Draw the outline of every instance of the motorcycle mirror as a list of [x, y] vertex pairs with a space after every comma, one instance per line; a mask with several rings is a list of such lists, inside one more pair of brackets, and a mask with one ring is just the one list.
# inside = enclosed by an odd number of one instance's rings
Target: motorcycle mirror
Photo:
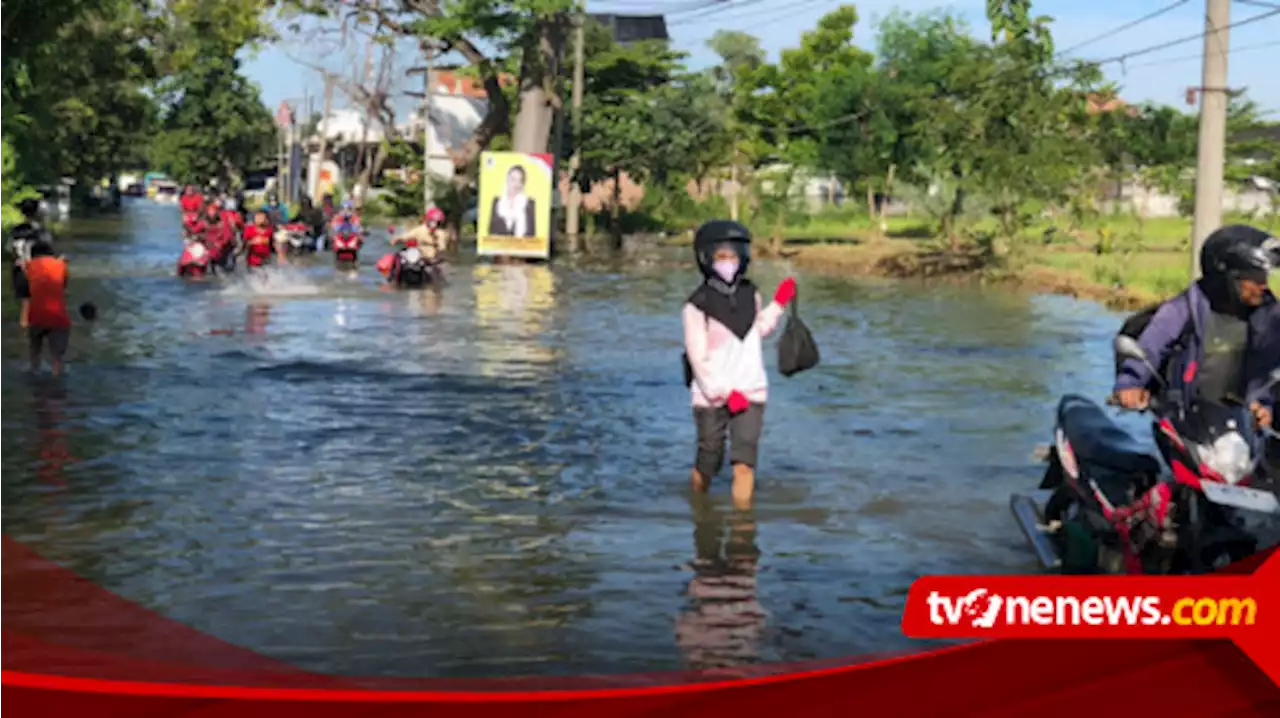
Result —
[[1134, 359], [1142, 362], [1147, 363], [1148, 359], [1146, 353], [1135, 338], [1124, 335], [1117, 335], [1113, 343], [1113, 350], [1118, 357], [1129, 359]]

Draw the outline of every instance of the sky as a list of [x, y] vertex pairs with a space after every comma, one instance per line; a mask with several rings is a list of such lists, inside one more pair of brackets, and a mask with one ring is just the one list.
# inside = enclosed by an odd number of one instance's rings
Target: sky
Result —
[[[725, 9], [689, 11], [679, 9], [702, 4], [701, 0], [589, 0], [587, 10], [594, 13], [653, 14], [665, 10], [674, 48], [690, 53], [688, 64], [692, 69], [711, 65], [717, 60], [704, 43], [718, 29], [740, 30], [756, 35], [772, 60], [780, 50], [798, 45], [802, 33], [813, 28], [820, 17], [844, 3], [834, 0], [726, 0]], [[245, 71], [262, 89], [264, 103], [273, 109], [283, 100], [295, 101], [309, 93], [318, 110], [323, 86], [318, 72], [308, 62], [350, 72], [363, 63], [354, 53], [343, 54], [311, 41], [297, 39], [259, 50], [246, 60]], [[1192, 110], [1185, 103], [1186, 88], [1200, 85], [1202, 39], [1198, 38], [1105, 67], [1106, 75], [1121, 86], [1121, 96], [1128, 102], [1156, 102]], [[1280, 80], [1274, 68], [1280, 67], [1280, 14], [1230, 30], [1229, 87], [1242, 89], [1266, 111], [1280, 111]], [[1032, 12], [1055, 18], [1051, 27], [1057, 48], [1063, 51], [1171, 4], [1174, 0], [1035, 0]], [[1201, 34], [1204, 29], [1204, 0], [1188, 0], [1158, 17], [1119, 34], [1085, 45], [1068, 56], [1083, 59], [1102, 59]], [[863, 0], [855, 3], [861, 17], [855, 31], [855, 43], [874, 51], [875, 23], [895, 9], [911, 12], [948, 9], [967, 19], [975, 35], [986, 39], [990, 32], [985, 16], [985, 0]], [[1231, 23], [1270, 11], [1261, 0], [1236, 0], [1231, 6]], [[335, 107], [347, 106], [341, 94], [335, 95]], [[396, 104], [405, 109], [416, 101], [406, 98]], [[1269, 4], [1280, 10], [1280, 0]]]

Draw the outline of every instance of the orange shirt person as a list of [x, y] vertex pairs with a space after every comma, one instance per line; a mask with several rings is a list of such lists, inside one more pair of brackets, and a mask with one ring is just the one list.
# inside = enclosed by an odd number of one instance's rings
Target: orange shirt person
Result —
[[65, 301], [65, 292], [68, 279], [67, 263], [55, 255], [52, 246], [46, 242], [37, 242], [31, 248], [31, 259], [27, 262], [26, 271], [30, 293], [28, 320], [29, 357], [33, 373], [40, 371], [42, 351], [47, 343], [53, 376], [62, 374], [64, 357], [68, 348], [71, 323]]

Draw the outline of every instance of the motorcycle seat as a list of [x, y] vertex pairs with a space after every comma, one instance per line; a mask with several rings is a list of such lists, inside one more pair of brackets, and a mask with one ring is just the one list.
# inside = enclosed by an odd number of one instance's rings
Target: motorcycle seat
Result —
[[1089, 399], [1078, 395], [1067, 395], [1061, 401], [1058, 408], [1058, 425], [1066, 436], [1078, 461], [1082, 464], [1094, 464], [1118, 471], [1146, 474], [1158, 474], [1161, 470], [1161, 464], [1148, 445], [1133, 436], [1114, 422], [1101, 407]]

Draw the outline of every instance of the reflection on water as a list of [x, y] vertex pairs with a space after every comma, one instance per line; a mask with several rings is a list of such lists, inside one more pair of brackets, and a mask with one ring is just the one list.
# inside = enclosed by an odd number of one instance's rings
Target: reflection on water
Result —
[[40, 483], [57, 491], [67, 486], [63, 468], [77, 460], [71, 450], [64, 424], [64, 413], [67, 396], [64, 385], [55, 379], [42, 377], [34, 383], [34, 411], [37, 436], [36, 452], [37, 478]]
[[755, 663], [760, 657], [761, 643], [768, 615], [757, 597], [757, 572], [761, 552], [756, 543], [757, 524], [752, 512], [734, 510], [727, 519], [706, 496], [694, 496], [691, 501], [694, 506], [694, 542], [696, 554], [691, 566], [695, 574], [685, 590], [690, 604], [680, 613], [676, 626], [676, 639], [688, 667], [696, 669], [724, 668]]
[[[1101, 396], [1108, 387], [1109, 341], [1118, 321], [1089, 303], [950, 288], [799, 276], [803, 315], [823, 349], [823, 365], [790, 380], [773, 375], [753, 516], [689, 509], [686, 477], [695, 439], [680, 369], [680, 306], [698, 280], [684, 249], [581, 266], [457, 265], [445, 287], [387, 292], [371, 266], [348, 278], [322, 254], [262, 273], [193, 284], [172, 277], [180, 221], [176, 209], [133, 203], [117, 236], [75, 235], [63, 244], [74, 269], [69, 302], [97, 301], [100, 319], [73, 329], [68, 375], [49, 394], [27, 377], [18, 327], [9, 319], [3, 351], [3, 531], [128, 598], [206, 632], [311, 670], [356, 674], [457, 676], [616, 672], [808, 659], [908, 648], [897, 626], [907, 586], [921, 573], [1037, 570], [1007, 509], [1008, 495], [1037, 481], [1029, 450], [1048, 436], [1055, 401], [1066, 390]], [[790, 268], [760, 261], [751, 268], [758, 285], [772, 289]], [[711, 503], [726, 501], [727, 481], [717, 481]], [[696, 533], [692, 581], [689, 572], [691, 531]], [[17, 314], [6, 292], [5, 317]]]
[[479, 264], [474, 266], [472, 277], [475, 300], [474, 318], [476, 331], [480, 337], [492, 337], [494, 341], [481, 341], [477, 347], [480, 372], [486, 376], [500, 376], [515, 363], [521, 363], [531, 368], [552, 364], [558, 352], [543, 343], [543, 337], [550, 330], [555, 308], [555, 278], [550, 268], [544, 265], [514, 264]]

